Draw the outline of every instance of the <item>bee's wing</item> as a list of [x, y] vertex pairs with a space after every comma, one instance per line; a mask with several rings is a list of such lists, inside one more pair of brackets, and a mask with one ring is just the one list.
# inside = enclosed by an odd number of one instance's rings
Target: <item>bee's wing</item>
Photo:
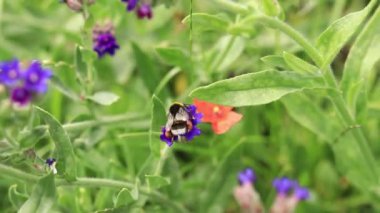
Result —
[[186, 121], [189, 120], [189, 115], [187, 111], [183, 108], [180, 108], [178, 112], [175, 116], [174, 120]]
[[173, 126], [174, 118], [170, 112], [167, 117], [167, 121], [165, 126], [166, 130], [172, 129], [171, 128], [172, 124]]

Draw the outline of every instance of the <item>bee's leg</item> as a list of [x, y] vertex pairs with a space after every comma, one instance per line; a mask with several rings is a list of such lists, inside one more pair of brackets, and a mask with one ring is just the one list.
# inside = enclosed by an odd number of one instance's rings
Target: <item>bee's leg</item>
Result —
[[189, 120], [187, 122], [187, 129], [188, 131], [192, 130], [193, 126], [192, 122]]

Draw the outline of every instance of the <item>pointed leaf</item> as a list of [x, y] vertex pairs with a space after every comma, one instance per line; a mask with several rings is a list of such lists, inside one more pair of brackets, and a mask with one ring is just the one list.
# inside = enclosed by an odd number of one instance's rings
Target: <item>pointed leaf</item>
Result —
[[76, 168], [75, 157], [70, 139], [68, 135], [61, 125], [51, 114], [44, 110], [36, 106], [35, 109], [38, 114], [45, 122], [48, 126], [48, 129], [51, 137], [55, 144], [57, 164], [57, 168], [58, 174], [64, 175], [65, 179], [69, 181], [74, 181], [76, 178]]
[[362, 10], [354, 13], [349, 14], [338, 20], [333, 23], [319, 36], [316, 46], [320, 53], [324, 58], [324, 64], [322, 65], [327, 65], [331, 63], [342, 48], [351, 37], [358, 29], [359, 27], [368, 15], [376, 3], [376, 0], [372, 0], [369, 5]]
[[358, 104], [358, 96], [361, 90], [365, 89], [364, 83], [370, 75], [376, 62], [380, 60], [380, 54], [378, 54], [380, 47], [380, 9], [379, 7], [368, 23], [359, 35], [352, 48], [347, 59], [344, 69], [343, 78], [341, 83], [341, 87], [344, 96], [350, 107], [354, 115]]
[[214, 103], [230, 106], [236, 106], [234, 107], [266, 104], [275, 101], [288, 94], [306, 89], [323, 88], [325, 87], [324, 81], [322, 77], [314, 75], [303, 75], [293, 72], [268, 70], [259, 72], [242, 75], [226, 80], [222, 80], [206, 86], [195, 89], [191, 94], [191, 96]]

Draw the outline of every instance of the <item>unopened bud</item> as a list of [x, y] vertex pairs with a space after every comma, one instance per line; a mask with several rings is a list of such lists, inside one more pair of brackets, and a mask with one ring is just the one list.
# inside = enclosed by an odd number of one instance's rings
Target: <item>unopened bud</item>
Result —
[[[64, 1], [68, 7], [74, 11], [78, 11], [77, 12], [82, 10], [83, 2], [85, 0], [64, 0]], [[87, 4], [90, 5], [96, 2], [94, 1], [96, 0], [87, 0]]]

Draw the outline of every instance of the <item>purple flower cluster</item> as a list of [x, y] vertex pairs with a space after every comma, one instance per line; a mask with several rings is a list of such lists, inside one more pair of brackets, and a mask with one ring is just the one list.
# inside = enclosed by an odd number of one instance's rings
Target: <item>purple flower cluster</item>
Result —
[[52, 75], [51, 71], [47, 69], [44, 69], [39, 61], [33, 61], [26, 70], [21, 70], [19, 60], [15, 59], [13, 60], [0, 62], [0, 84], [4, 84], [10, 91], [11, 101], [22, 106], [28, 104], [32, 100], [33, 96], [47, 92], [48, 85], [47, 84]]
[[[277, 192], [277, 196], [272, 204], [270, 212], [294, 212], [295, 209], [300, 201], [309, 199], [310, 193], [308, 189], [300, 186], [298, 182], [290, 179], [286, 177], [281, 177], [274, 180], [272, 184]], [[234, 192], [234, 196], [240, 207], [248, 212], [263, 212], [263, 208], [260, 197], [258, 193], [255, 188], [256, 176], [254, 170], [250, 168], [246, 168], [246, 169], [238, 173], [237, 180], [238, 178], [239, 185], [235, 187]]]
[[93, 50], [97, 53], [99, 58], [100, 58], [106, 55], [104, 54], [114, 55], [117, 49], [121, 48], [120, 47], [115, 37], [114, 27], [112, 23], [108, 21], [108, 23], [102, 26], [98, 25], [98, 24], [94, 27], [93, 32]]
[[[188, 141], [193, 140], [194, 137], [199, 135], [201, 134], [201, 130], [196, 126], [200, 123], [203, 116], [203, 114], [201, 113], [197, 113], [197, 110], [195, 105], [187, 105], [186, 108], [186, 110], [189, 115], [190, 119], [189, 119], [192, 124], [192, 128], [186, 133], [183, 135], [181, 135], [181, 137], [183, 136]], [[177, 136], [172, 137], [168, 137], [166, 133], [169, 131], [164, 127], [162, 129], [162, 133], [160, 136], [161, 141], [166, 142], [168, 146], [172, 146], [174, 141], [178, 141], [180, 138]]]
[[282, 178], [276, 178], [273, 182], [272, 184], [275, 189], [276, 189], [278, 196], [286, 196], [293, 191], [293, 195], [299, 200], [305, 200], [309, 198], [309, 191], [307, 188], [303, 187], [301, 187], [297, 181], [289, 179], [290, 178], [284, 177], [280, 177]]
[[139, 0], [122, 0], [123, 3], [126, 3], [127, 7], [126, 8], [128, 12], [130, 12], [136, 9], [136, 14], [139, 19], [145, 19], [143, 18], [151, 19], [153, 16], [151, 5], [147, 3], [143, 3], [139, 4]]

